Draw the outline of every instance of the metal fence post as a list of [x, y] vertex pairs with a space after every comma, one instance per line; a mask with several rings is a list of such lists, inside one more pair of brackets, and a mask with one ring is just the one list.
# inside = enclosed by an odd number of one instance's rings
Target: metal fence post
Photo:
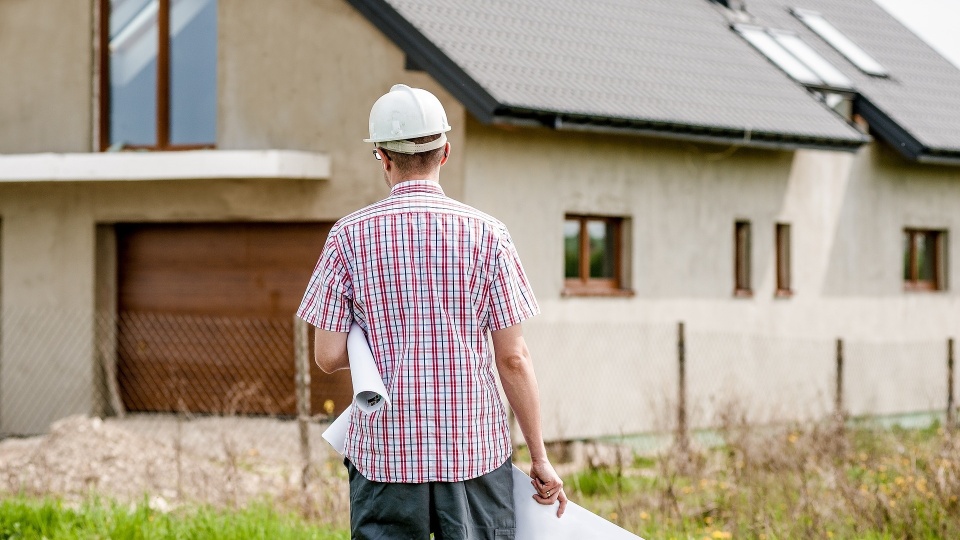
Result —
[[310, 457], [309, 423], [311, 414], [310, 375], [310, 352], [307, 323], [298, 317], [294, 316], [294, 341], [296, 372], [296, 389], [298, 422], [300, 441], [300, 448], [302, 463], [301, 486], [304, 504], [307, 504], [306, 494], [309, 481]]
[[947, 398], [946, 421], [946, 428], [951, 431], [956, 427], [955, 422], [954, 387], [954, 339], [950, 337], [947, 341]]
[[845, 417], [844, 410], [844, 387], [843, 382], [844, 360], [843, 342], [842, 338], [837, 338], [836, 343], [836, 370], [835, 393], [835, 415], [838, 422], [842, 425]]
[[677, 338], [678, 382], [677, 430], [676, 438], [679, 449], [683, 451], [688, 450], [689, 444], [687, 422], [686, 391], [685, 339], [684, 323], [679, 321]]

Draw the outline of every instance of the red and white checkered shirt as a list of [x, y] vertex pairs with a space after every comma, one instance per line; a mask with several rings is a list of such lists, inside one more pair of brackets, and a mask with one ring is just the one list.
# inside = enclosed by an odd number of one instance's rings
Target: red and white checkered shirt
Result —
[[393, 403], [369, 415], [354, 408], [344, 453], [366, 479], [383, 482], [461, 481], [477, 477], [498, 468], [511, 453], [508, 423], [495, 380], [488, 332], [509, 327], [537, 314], [539, 309], [507, 229], [501, 222], [445, 195], [437, 182], [405, 181], [393, 187], [390, 197], [342, 218], [332, 228], [297, 315], [317, 328], [346, 333], [354, 320], [363, 328]]

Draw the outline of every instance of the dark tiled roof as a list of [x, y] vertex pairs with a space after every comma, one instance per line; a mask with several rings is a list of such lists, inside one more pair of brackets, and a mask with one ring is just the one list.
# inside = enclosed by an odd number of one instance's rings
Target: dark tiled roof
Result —
[[[898, 149], [905, 150], [899, 143], [919, 145], [910, 157], [950, 157], [960, 160], [960, 70], [940, 55], [871, 0], [748, 0], [748, 11], [755, 16], [761, 24], [796, 31], [803, 39], [848, 76], [866, 101], [862, 112], [871, 113], [878, 129], [885, 116], [891, 125], [886, 127], [895, 133], [882, 133], [887, 138], [899, 134], [905, 141], [889, 140]], [[789, 8], [803, 8], [818, 11], [837, 28], [855, 42], [889, 71], [889, 78], [874, 77], [863, 73], [805, 26], [789, 12]]]
[[490, 121], [500, 116], [534, 118], [541, 122], [585, 127], [601, 125], [693, 139], [749, 140], [749, 144], [843, 148], [852, 149], [866, 141], [865, 137], [762, 57], [731, 30], [719, 9], [705, 0], [353, 0], [349, 1], [404, 49], [410, 59], [428, 71], [482, 121]]

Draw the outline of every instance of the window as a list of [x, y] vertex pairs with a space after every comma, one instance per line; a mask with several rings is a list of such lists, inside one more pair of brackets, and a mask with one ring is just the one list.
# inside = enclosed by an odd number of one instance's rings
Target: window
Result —
[[853, 90], [853, 84], [843, 73], [820, 55], [795, 34], [790, 32], [747, 25], [737, 24], [732, 28], [748, 42], [793, 79], [807, 86], [845, 90]]
[[580, 295], [611, 295], [630, 294], [625, 289], [622, 275], [623, 231], [624, 218], [576, 215], [567, 215], [564, 224], [565, 294]]
[[217, 48], [217, 0], [100, 0], [100, 150], [112, 148], [161, 149], [187, 149], [213, 146], [216, 138]]
[[858, 45], [837, 29], [818, 12], [795, 8], [790, 11], [802, 22], [862, 71], [870, 75], [881, 77], [885, 77], [889, 74], [885, 68]]
[[783, 297], [792, 295], [791, 272], [791, 247], [790, 224], [778, 223], [775, 228], [776, 250], [776, 295]]
[[905, 229], [903, 238], [904, 244], [903, 260], [905, 290], [946, 290], [946, 231], [914, 229]]
[[745, 220], [739, 220], [735, 222], [735, 236], [734, 240], [735, 246], [735, 266], [734, 270], [735, 276], [735, 285], [734, 294], [737, 296], [752, 296], [751, 277], [750, 266], [751, 268], [751, 229], [750, 222]]

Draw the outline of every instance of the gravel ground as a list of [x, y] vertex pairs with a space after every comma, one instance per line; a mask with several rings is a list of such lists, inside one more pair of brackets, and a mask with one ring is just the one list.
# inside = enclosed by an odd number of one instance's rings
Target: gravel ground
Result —
[[205, 504], [220, 507], [236, 507], [264, 499], [298, 510], [319, 521], [341, 525], [349, 517], [346, 475], [339, 458], [320, 436], [323, 426], [311, 425], [311, 465], [306, 493], [301, 488], [301, 462], [297, 422], [261, 418], [201, 417], [181, 421], [170, 415], [133, 415], [123, 419], [106, 419], [73, 416], [54, 423], [46, 436], [0, 441], [0, 493], [21, 493], [33, 496], [57, 496], [69, 501], [79, 501], [92, 495], [99, 495], [123, 502], [139, 502], [147, 498], [153, 507], [165, 511], [183, 505]]

